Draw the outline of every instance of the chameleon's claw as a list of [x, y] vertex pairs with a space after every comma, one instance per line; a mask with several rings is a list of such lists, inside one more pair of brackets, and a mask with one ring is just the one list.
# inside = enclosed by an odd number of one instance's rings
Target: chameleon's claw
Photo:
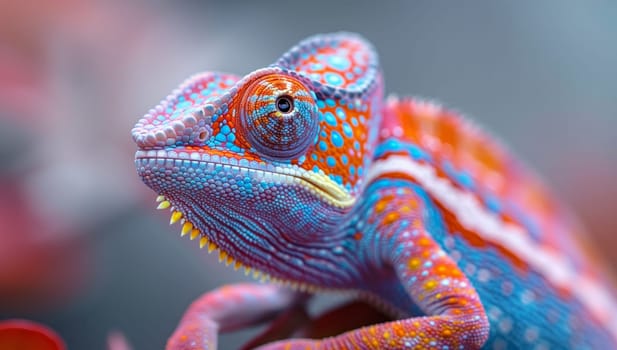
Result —
[[207, 249], [208, 253], [212, 253], [217, 247], [213, 242], [210, 242]]
[[193, 240], [199, 236], [200, 234], [199, 230], [195, 229], [194, 228], [191, 232], [190, 236], [190, 240]]
[[170, 225], [174, 224], [180, 220], [183, 216], [181, 212], [177, 211], [173, 211], [171, 215], [170, 221]]
[[165, 200], [165, 201], [160, 202], [156, 209], [158, 209], [160, 210], [169, 208], [171, 204], [170, 202]]
[[[185, 236], [187, 234], [192, 231], [193, 227], [193, 225], [189, 222], [187, 221], [183, 224], [181, 232], [181, 236]], [[199, 232], [198, 230], [194, 230], [196, 231]]]

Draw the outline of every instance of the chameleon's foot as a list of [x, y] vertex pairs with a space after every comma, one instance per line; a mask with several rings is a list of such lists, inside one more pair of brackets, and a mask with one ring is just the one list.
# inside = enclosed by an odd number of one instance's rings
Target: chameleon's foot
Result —
[[204, 349], [213, 350], [217, 348], [217, 333], [235, 330], [271, 319], [279, 312], [301, 301], [301, 295], [287, 289], [271, 285], [247, 284], [238, 284], [223, 287], [205, 294], [195, 301], [188, 309], [180, 323], [168, 341], [166, 350], [177, 350]]

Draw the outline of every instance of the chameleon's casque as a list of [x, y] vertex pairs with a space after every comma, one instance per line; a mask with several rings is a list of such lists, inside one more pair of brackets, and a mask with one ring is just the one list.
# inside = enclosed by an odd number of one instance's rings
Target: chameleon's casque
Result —
[[145, 183], [158, 194], [159, 209], [172, 208], [171, 222], [182, 222], [181, 232], [210, 250], [218, 250], [222, 261], [280, 282], [285, 286], [239, 285], [208, 293], [191, 307], [168, 343], [168, 349], [215, 348], [218, 328], [222, 331], [256, 323], [266, 315], [299, 302], [301, 296], [286, 289], [291, 286], [314, 292], [326, 289], [353, 290], [390, 309], [398, 320], [357, 329], [322, 340], [292, 339], [264, 345], [264, 349], [429, 349], [547, 349], [551, 348], [604, 349], [617, 347], [617, 308], [609, 286], [580, 239], [584, 233], [540, 181], [492, 138], [458, 114], [429, 101], [413, 99], [383, 99], [383, 81], [375, 51], [363, 38], [347, 32], [309, 37], [270, 66], [241, 77], [229, 74], [208, 72], [193, 76], [136, 123], [132, 135], [139, 148], [136, 154], [137, 171]]

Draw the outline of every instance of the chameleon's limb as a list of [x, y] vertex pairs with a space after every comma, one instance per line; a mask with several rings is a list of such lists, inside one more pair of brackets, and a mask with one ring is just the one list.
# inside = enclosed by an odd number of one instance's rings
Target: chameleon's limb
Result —
[[255, 325], [273, 318], [281, 311], [301, 302], [302, 298], [299, 294], [287, 289], [272, 285], [250, 284], [246, 283], [226, 286], [204, 294], [189, 307], [178, 326], [168, 341], [166, 350], [213, 349], [217, 349], [217, 334], [235, 330], [245, 327]]
[[[394, 269], [396, 277], [411, 300], [425, 316], [408, 318], [361, 328], [333, 337], [320, 340], [303, 339], [282, 341], [261, 347], [268, 350], [281, 349], [399, 349], [404, 348], [427, 349], [481, 349], [489, 334], [488, 320], [478, 295], [470, 282], [456, 264], [433, 239], [430, 230], [438, 230], [442, 228], [434, 224], [434, 210], [422, 195], [415, 192], [415, 188], [411, 185], [407, 188], [401, 187], [394, 189], [378, 189], [377, 201], [367, 204], [371, 214], [363, 225], [368, 224], [370, 233], [374, 229], [379, 230], [381, 239], [378, 245], [382, 247], [382, 263]], [[373, 186], [377, 188], [388, 182], [382, 181]], [[376, 235], [370, 234], [371, 239], [374, 243]]]

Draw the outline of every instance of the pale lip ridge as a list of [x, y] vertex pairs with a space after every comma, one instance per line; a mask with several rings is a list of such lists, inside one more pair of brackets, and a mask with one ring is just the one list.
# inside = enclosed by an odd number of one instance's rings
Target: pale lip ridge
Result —
[[136, 166], [140, 166], [137, 162], [140, 160], [161, 161], [193, 161], [228, 167], [234, 169], [245, 169], [250, 172], [254, 172], [263, 176], [280, 176], [289, 180], [290, 183], [295, 182], [301, 184], [312, 193], [318, 196], [332, 205], [341, 208], [347, 208], [353, 206], [355, 199], [325, 174], [310, 172], [298, 167], [293, 168], [276, 166], [257, 162], [249, 162], [250, 166], [231, 164], [221, 160], [221, 157], [214, 156], [204, 153], [168, 150], [138, 150], [135, 155]]

